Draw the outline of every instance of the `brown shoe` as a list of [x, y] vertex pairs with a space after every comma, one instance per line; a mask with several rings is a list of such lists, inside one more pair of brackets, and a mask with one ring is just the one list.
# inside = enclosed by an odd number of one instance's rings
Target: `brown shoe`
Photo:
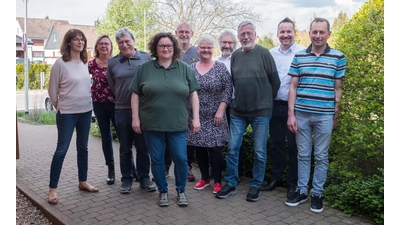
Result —
[[[100, 190], [96, 188], [85, 182], [80, 182], [78, 186], [79, 188], [79, 190], [90, 192], [97, 192]], [[85, 183], [88, 185], [83, 185], [83, 183]]]

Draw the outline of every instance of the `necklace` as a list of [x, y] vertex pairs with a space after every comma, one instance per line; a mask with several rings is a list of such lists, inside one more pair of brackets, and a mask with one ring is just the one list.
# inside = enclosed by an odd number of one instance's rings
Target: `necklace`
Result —
[[104, 61], [99, 58], [96, 58], [96, 62], [99, 66], [103, 67], [107, 67], [108, 63], [108, 60], [104, 60]]

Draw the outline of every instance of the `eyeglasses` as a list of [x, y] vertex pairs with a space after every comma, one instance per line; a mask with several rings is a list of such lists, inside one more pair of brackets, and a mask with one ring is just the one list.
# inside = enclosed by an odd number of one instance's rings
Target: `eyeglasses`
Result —
[[109, 43], [103, 43], [99, 42], [98, 45], [101, 46], [109, 46], [111, 44]]
[[222, 41], [222, 43], [221, 41], [222, 45], [227, 45], [225, 44], [231, 45], [235, 43], [235, 42]]
[[158, 48], [162, 49], [167, 48], [165, 49], [171, 50], [173, 47], [173, 45], [157, 45]]
[[253, 32], [244, 32], [238, 35], [241, 36], [243, 38], [247, 35], [249, 37], [253, 35], [255, 33]]
[[212, 47], [206, 47], [200, 46], [198, 47], [202, 50], [210, 50], [214, 48]]
[[78, 42], [80, 42], [78, 41], [85, 42], [85, 41], [82, 37], [81, 39], [77, 38], [72, 38], [72, 41]]

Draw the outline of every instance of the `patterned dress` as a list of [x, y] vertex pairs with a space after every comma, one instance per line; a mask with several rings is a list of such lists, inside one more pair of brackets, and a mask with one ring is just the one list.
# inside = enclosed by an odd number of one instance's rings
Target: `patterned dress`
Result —
[[[229, 129], [225, 113], [223, 113], [224, 116], [222, 122], [219, 126], [214, 125], [214, 118], [221, 102], [230, 103], [232, 94], [232, 79], [225, 65], [217, 61], [216, 61], [212, 68], [206, 73], [202, 75], [196, 70], [196, 63], [191, 64], [190, 67], [193, 71], [200, 87], [197, 91], [199, 99], [199, 112], [201, 127], [199, 132], [192, 134], [189, 129], [187, 132], [187, 146], [212, 147], [223, 146], [227, 144], [229, 136]], [[193, 117], [192, 113], [192, 109], [188, 101], [189, 118], [191, 122]]]
[[88, 62], [89, 73], [93, 76], [92, 77], [93, 82], [91, 86], [92, 98], [93, 102], [108, 103], [113, 103], [115, 102], [113, 93], [112, 92], [108, 84], [107, 75], [107, 67], [103, 67], [98, 64], [97, 63], [95, 59], [94, 59]]

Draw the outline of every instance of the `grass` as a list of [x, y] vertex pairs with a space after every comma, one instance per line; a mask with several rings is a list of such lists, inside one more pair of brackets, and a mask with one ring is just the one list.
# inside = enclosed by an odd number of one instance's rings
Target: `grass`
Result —
[[52, 125], [56, 125], [56, 116], [55, 111], [41, 111], [36, 109], [32, 109], [29, 114], [25, 114], [25, 112], [23, 111], [17, 111], [17, 117], [22, 119], [28, 122], [35, 124]]
[[[29, 114], [25, 114], [25, 112], [23, 111], [17, 111], [17, 117], [26, 122], [34, 124], [47, 125], [56, 125], [56, 112], [54, 111], [43, 111], [35, 109], [32, 109]], [[97, 121], [91, 123], [90, 134], [95, 137], [101, 137]], [[117, 140], [115, 132], [115, 130], [113, 127], [112, 131], [114, 140]]]

